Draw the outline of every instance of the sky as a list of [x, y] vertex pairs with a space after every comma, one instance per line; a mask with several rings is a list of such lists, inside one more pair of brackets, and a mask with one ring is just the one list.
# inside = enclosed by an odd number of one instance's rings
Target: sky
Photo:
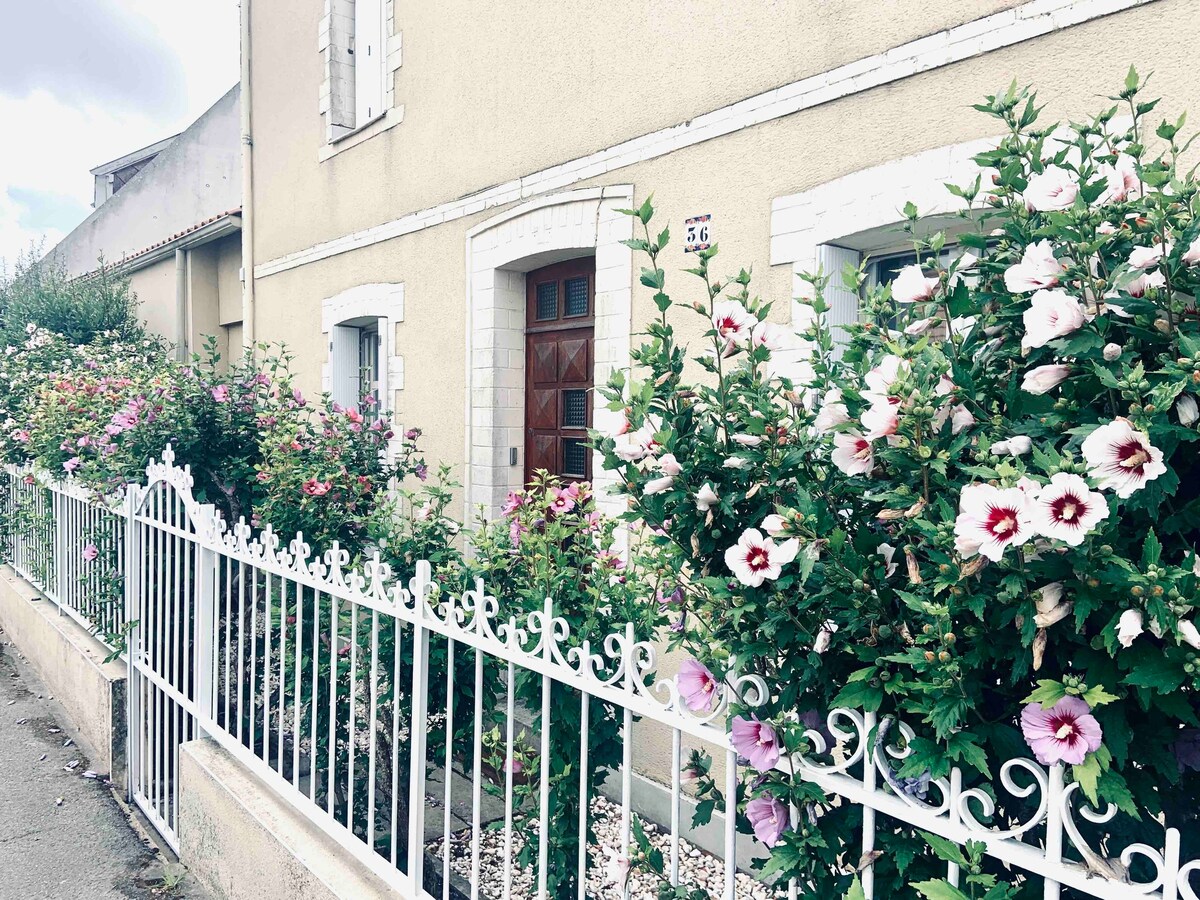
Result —
[[0, 29], [0, 199], [0, 272], [10, 270], [18, 255], [39, 244], [46, 251], [92, 212], [93, 180], [88, 170], [183, 130], [238, 81], [239, 12], [237, 0], [38, 0], [32, 3], [6, 4], [4, 28]]

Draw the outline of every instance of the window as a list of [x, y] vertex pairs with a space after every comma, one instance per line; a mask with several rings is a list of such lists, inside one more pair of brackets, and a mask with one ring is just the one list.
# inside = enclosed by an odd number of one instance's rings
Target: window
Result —
[[321, 93], [320, 109], [325, 127], [325, 143], [319, 158], [324, 159], [402, 121], [402, 108], [395, 105], [394, 76], [400, 66], [400, 41], [387, 0], [325, 0], [325, 14], [321, 21], [319, 47], [322, 57], [324, 77]]
[[379, 319], [371, 318], [345, 322], [334, 327], [331, 337], [332, 375], [331, 393], [333, 401], [346, 408], [358, 408], [373, 417], [378, 415], [381, 405], [380, 358], [380, 342]]
[[[917, 254], [911, 250], [872, 256], [869, 262], [868, 275], [871, 285], [886, 285], [891, 283], [903, 268], [918, 263]], [[941, 267], [948, 267], [958, 254], [957, 245], [944, 246], [937, 260]], [[930, 254], [922, 254], [922, 260], [927, 265], [934, 261]]]
[[383, 113], [384, 87], [384, 0], [354, 0], [354, 39], [353, 43], [355, 119], [353, 127], [359, 128]]

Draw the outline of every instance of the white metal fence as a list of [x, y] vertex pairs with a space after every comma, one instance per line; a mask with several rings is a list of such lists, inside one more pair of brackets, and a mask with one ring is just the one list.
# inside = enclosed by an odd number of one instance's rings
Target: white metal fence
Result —
[[[229, 528], [214, 509], [194, 501], [189, 471], [175, 466], [169, 451], [147, 468], [147, 485], [129, 487], [113, 506], [90, 501], [79, 489], [10, 469], [3, 550], [14, 567], [68, 613], [110, 637], [128, 633], [131, 796], [172, 843], [178, 841], [178, 745], [203, 733], [213, 738], [285, 800], [406, 897], [621, 897], [606, 881], [629, 855], [646, 801], [634, 791], [659, 791], [668, 812], [653, 830], [664, 857], [664, 881], [688, 883], [722, 898], [752, 896], [753, 876], [738, 869], [738, 816], [717, 807], [714, 875], [699, 875], [689, 844], [683, 769], [688, 747], [712, 753], [726, 804], [738, 798], [738, 760], [723, 726], [730, 699], [753, 705], [767, 687], [753, 674], [724, 684], [719, 704], [704, 716], [689, 712], [671, 680], [655, 680], [656, 647], [637, 638], [632, 625], [594, 641], [572, 632], [551, 606], [527, 614], [501, 610], [481, 582], [458, 594], [438, 588], [425, 561], [405, 581], [376, 558], [356, 571], [338, 546], [316, 555], [299, 535], [285, 546], [268, 528], [255, 537], [243, 522]], [[890, 830], [925, 830], [958, 843], [980, 841], [1011, 877], [1043, 896], [1198, 898], [1193, 882], [1200, 860], [1182, 861], [1180, 832], [1162, 828], [1160, 843], [1115, 847], [1103, 828], [1119, 813], [1088, 808], [1058, 766], [1048, 769], [1022, 757], [1004, 763], [997, 786], [967, 782], [958, 768], [921, 791], [905, 790], [894, 771], [913, 732], [904, 725], [880, 730], [873, 715], [839, 708], [809, 731], [814, 753], [780, 762], [789, 775], [818, 783], [834, 801], [821, 814], [856, 813], [855, 844], [842, 854], [848, 870], [861, 859], [865, 896], [875, 896], [875, 839]], [[642, 741], [648, 722], [670, 737], [662, 788], [634, 776], [660, 750]], [[596, 753], [619, 747], [612, 803], [602, 800]], [[771, 893], [804, 896], [805, 884], [771, 885]], [[560, 722], [576, 722], [564, 750]], [[123, 604], [111, 603], [112, 584], [123, 587]], [[811, 811], [791, 810], [793, 828]], [[955, 884], [963, 875], [950, 863], [946, 873]]]

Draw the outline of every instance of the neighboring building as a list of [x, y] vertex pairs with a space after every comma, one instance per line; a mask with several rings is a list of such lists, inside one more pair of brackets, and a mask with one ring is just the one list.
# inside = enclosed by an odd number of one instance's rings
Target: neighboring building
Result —
[[94, 271], [100, 258], [128, 273], [147, 327], [171, 341], [184, 353], [201, 350], [203, 335], [216, 335], [223, 356], [241, 353], [241, 212], [240, 87], [234, 87], [184, 132], [91, 170], [95, 180], [95, 211], [50, 252], [49, 258], [64, 265], [70, 277]]
[[[655, 316], [650, 291], [638, 285], [639, 260], [620, 242], [632, 236], [632, 220], [616, 212], [653, 196], [674, 241], [663, 261], [674, 297], [700, 297], [682, 249], [685, 218], [710, 213], [719, 273], [753, 266], [758, 292], [777, 301], [775, 316], [787, 321], [796, 271], [878, 257], [904, 251], [896, 228], [906, 199], [935, 214], [956, 208], [943, 183], [973, 178], [972, 155], [998, 132], [996, 122], [969, 107], [1017, 80], [1037, 87], [1047, 120], [1093, 113], [1119, 88], [1132, 61], [1166, 102], [1154, 116], [1200, 109], [1200, 85], [1186, 47], [1200, 45], [1200, 22], [1189, 0], [906, 0], [783, 0], [773, 3], [538, 3], [401, 3], [385, 0], [258, 0], [252, 3], [248, 99], [253, 126], [253, 327], [256, 338], [284, 341], [295, 351], [302, 385], [346, 402], [374, 390], [405, 426], [422, 426], [429, 455], [454, 464], [468, 505], [494, 510], [536, 465], [604, 482], [581, 447], [586, 425], [603, 423], [589, 390], [627, 362], [640, 325]], [[855, 296], [832, 291], [842, 322], [855, 314]]]

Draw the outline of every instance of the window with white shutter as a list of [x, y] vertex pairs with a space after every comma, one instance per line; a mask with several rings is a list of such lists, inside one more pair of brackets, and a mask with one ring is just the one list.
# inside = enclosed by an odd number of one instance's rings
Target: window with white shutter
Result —
[[384, 99], [384, 0], [355, 0], [354, 17], [355, 127], [361, 127], [382, 114]]

